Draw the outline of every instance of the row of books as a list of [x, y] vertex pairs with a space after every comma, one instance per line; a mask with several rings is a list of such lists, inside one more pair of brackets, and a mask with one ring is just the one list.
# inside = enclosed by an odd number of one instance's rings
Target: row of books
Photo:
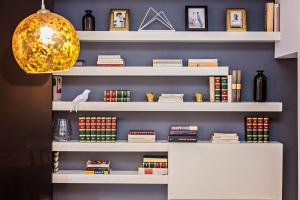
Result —
[[79, 117], [78, 119], [79, 135], [80, 142], [102, 142], [102, 143], [106, 142], [110, 143], [111, 142], [115, 142], [117, 138], [117, 118], [115, 117]]
[[143, 158], [142, 164], [141, 167], [138, 168], [138, 174], [143, 175], [147, 174], [154, 175], [167, 175], [168, 173], [168, 160], [167, 156], [146, 155], [145, 155]]
[[171, 126], [170, 129], [168, 139], [169, 142], [197, 142], [197, 138], [198, 126], [194, 125], [174, 125], [176, 126]]
[[228, 78], [227, 76], [223, 76], [221, 77], [217, 76], [215, 77], [209, 77], [210, 93], [210, 102], [228, 102]]
[[164, 93], [160, 95], [158, 101], [158, 102], [165, 103], [180, 103], [184, 102], [184, 94], [164, 94]]
[[269, 142], [269, 138], [270, 132], [269, 133], [270, 122], [270, 118], [266, 117], [246, 117], [245, 120], [245, 137], [247, 142], [252, 143], [267, 143]]
[[104, 93], [104, 102], [130, 102], [131, 100], [131, 91], [127, 90], [105, 90]]
[[156, 134], [154, 130], [130, 130], [128, 134], [128, 143], [155, 143], [156, 138]]
[[265, 4], [265, 31], [270, 32], [279, 32], [280, 30], [280, 4], [272, 2], [269, 2]]
[[[218, 67], [218, 59], [188, 59], [188, 67]], [[183, 60], [181, 59], [153, 59], [153, 67], [183, 67]]]
[[97, 66], [102, 67], [121, 67], [125, 66], [125, 62], [124, 61], [120, 55], [98, 55]]
[[105, 175], [110, 174], [111, 170], [111, 165], [110, 161], [96, 161], [88, 160], [86, 163], [86, 170], [83, 172], [86, 174], [101, 174]]
[[239, 139], [239, 135], [238, 137], [237, 133], [213, 133], [211, 139], [211, 143], [222, 143], [220, 144], [224, 143], [227, 144], [227, 143], [231, 144], [232, 143], [240, 143]]

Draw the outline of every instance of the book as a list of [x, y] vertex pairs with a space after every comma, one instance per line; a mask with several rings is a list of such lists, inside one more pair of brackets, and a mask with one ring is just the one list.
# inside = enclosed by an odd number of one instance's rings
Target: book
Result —
[[175, 135], [173, 136], [179, 135], [183, 135], [181, 136], [186, 135], [197, 135], [197, 131], [191, 131], [187, 130], [189, 131], [183, 130], [178, 130], [180, 131], [176, 130], [171, 130], [169, 133], [169, 135]]
[[236, 88], [236, 98], [237, 102], [241, 102], [241, 98], [242, 82], [242, 70], [237, 70], [237, 77], [236, 81], [237, 79]]
[[168, 138], [169, 142], [197, 142], [197, 135], [187, 136], [177, 136], [169, 135]]
[[215, 85], [214, 90], [215, 102], [221, 102], [221, 77], [214, 77], [214, 87]]
[[153, 59], [153, 65], [156, 64], [181, 64], [182, 66], [182, 59]]
[[84, 117], [79, 117], [78, 119], [78, 123], [79, 137], [79, 141], [82, 142], [86, 142], [86, 118]]
[[198, 126], [196, 125], [174, 125], [170, 127], [170, 131], [198, 131]]
[[127, 98], [131, 96], [131, 92], [128, 90], [105, 90], [104, 93], [104, 97], [107, 98]]
[[145, 168], [142, 167], [138, 168], [138, 174], [141, 175], [167, 175], [168, 173], [168, 168]]
[[269, 140], [270, 131], [269, 133], [270, 118], [265, 117], [264, 119], [263, 117], [263, 128], [264, 126], [263, 131], [263, 135], [264, 139], [263, 141], [264, 143], [268, 143], [270, 139]]
[[273, 32], [274, 30], [274, 3], [272, 2], [267, 2], [265, 5], [265, 31], [269, 32]]
[[257, 143], [258, 141], [258, 119], [257, 117], [253, 117], [252, 120], [252, 141], [253, 143]]
[[274, 32], [280, 32], [280, 4], [276, 3], [274, 5]]
[[96, 120], [96, 142], [101, 142], [101, 124], [102, 126], [101, 121], [101, 117], [97, 117]]
[[101, 141], [99, 142], [104, 143], [106, 142], [106, 117], [101, 117]]
[[111, 117], [111, 124], [112, 122], [111, 127], [111, 136], [112, 134], [111, 138], [112, 142], [116, 142], [117, 138], [117, 117]]
[[96, 142], [97, 132], [97, 118], [95, 117], [91, 117], [91, 132], [90, 130], [91, 139], [90, 137], [91, 142]]
[[215, 86], [214, 77], [209, 77], [209, 90], [210, 98], [210, 102], [215, 102]]
[[228, 80], [226, 76], [222, 77], [221, 78], [221, 102], [228, 102]]
[[257, 142], [259, 143], [263, 143], [264, 141], [264, 118], [260, 117], [258, 118], [257, 119]]
[[228, 83], [227, 82], [228, 92], [228, 102], [231, 103], [232, 101], [232, 75], [228, 75], [227, 77], [228, 77], [227, 81]]
[[232, 78], [232, 82], [231, 86], [232, 85], [231, 89], [232, 91], [232, 96], [231, 94], [232, 98], [232, 102], [237, 102], [237, 70], [232, 70], [231, 73]]
[[143, 168], [167, 168], [168, 166], [167, 162], [143, 162], [142, 165]]
[[246, 117], [245, 120], [245, 138], [248, 143], [252, 143], [253, 141], [253, 118], [251, 117]]
[[110, 174], [110, 171], [109, 170], [101, 169], [98, 169], [94, 170], [85, 170], [84, 173], [85, 174], [89, 175], [94, 174], [101, 174], [106, 175]]
[[91, 142], [91, 118], [90, 117], [86, 117], [86, 142]]
[[128, 143], [155, 143], [156, 136], [154, 135], [142, 135], [128, 134]]
[[188, 59], [188, 67], [218, 67], [218, 59]]
[[144, 155], [143, 158], [143, 162], [168, 162], [168, 158], [165, 156], [149, 155]]
[[112, 139], [112, 134], [111, 121], [111, 117], [106, 117], [105, 120], [105, 130], [106, 142], [112, 142], [111, 137]]
[[98, 60], [107, 59], [121, 59], [121, 56], [119, 55], [98, 55]]
[[126, 98], [120, 97], [122, 98], [104, 98], [104, 102], [129, 102], [132, 100], [130, 98]]

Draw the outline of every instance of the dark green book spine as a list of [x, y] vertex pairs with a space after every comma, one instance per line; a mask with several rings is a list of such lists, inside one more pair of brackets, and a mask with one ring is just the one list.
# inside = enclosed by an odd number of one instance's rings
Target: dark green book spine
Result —
[[90, 117], [86, 117], [86, 142], [91, 142], [91, 118]]
[[101, 117], [97, 117], [97, 122], [96, 126], [97, 128], [96, 133], [97, 131], [96, 136], [96, 142], [99, 142], [97, 143], [101, 142]]
[[82, 142], [86, 142], [86, 121], [85, 117], [79, 117], [78, 119], [78, 123], [79, 137], [79, 141]]
[[263, 133], [264, 139], [264, 143], [269, 143], [270, 139], [269, 136], [270, 138], [270, 133], [269, 129], [270, 123], [270, 119], [268, 118], [264, 118], [264, 129]]
[[101, 133], [101, 143], [107, 142], [106, 141], [106, 118], [105, 117], [101, 117], [101, 128], [100, 133], [101, 131], [100, 135]]
[[253, 117], [252, 122], [253, 120], [253, 124], [252, 127], [253, 129], [252, 136], [253, 134], [252, 139], [253, 143], [257, 143], [258, 141], [258, 119], [257, 117]]
[[263, 143], [264, 141], [264, 119], [260, 117], [258, 119], [258, 143]]
[[221, 77], [215, 77], [214, 81], [215, 79], [215, 102], [221, 102]]

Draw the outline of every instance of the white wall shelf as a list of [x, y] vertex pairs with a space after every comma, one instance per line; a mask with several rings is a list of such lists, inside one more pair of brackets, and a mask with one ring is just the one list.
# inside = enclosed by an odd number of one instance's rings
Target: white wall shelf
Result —
[[91, 67], [85, 66], [87, 67], [74, 67], [68, 72], [56, 73], [53, 75], [68, 76], [227, 76], [229, 73], [229, 67]]
[[55, 183], [64, 183], [87, 184], [168, 184], [168, 176], [166, 175], [139, 175], [137, 171], [112, 171], [110, 175], [90, 175], [84, 174], [84, 170], [60, 170], [59, 172], [55, 173], [53, 173], [52, 178], [52, 182]]
[[168, 142], [166, 141], [158, 141], [155, 143], [128, 143], [128, 141], [124, 140], [119, 140], [115, 143], [82, 143], [78, 141], [58, 142], [54, 141], [52, 144], [52, 151], [71, 152], [167, 152], [168, 150]]
[[145, 31], [139, 32], [135, 31], [123, 32], [97, 31], [78, 31], [80, 41], [85, 42], [273, 42], [280, 41], [280, 32], [223, 32], [198, 32], [178, 31], [174, 32], [162, 31]]
[[[84, 102], [79, 105], [78, 111], [143, 111], [147, 112], [154, 111], [158, 112], [162, 111], [175, 112], [282, 112], [282, 102], [267, 102], [263, 103], [251, 102], [225, 103], [215, 103], [205, 102], [201, 103], [193, 102], [175, 103], [141, 102]], [[64, 102], [54, 101], [52, 107], [53, 111], [69, 111], [71, 107], [71, 102]]]

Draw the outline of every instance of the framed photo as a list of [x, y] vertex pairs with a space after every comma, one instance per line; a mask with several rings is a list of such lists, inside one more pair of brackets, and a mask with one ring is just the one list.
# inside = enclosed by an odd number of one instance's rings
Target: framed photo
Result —
[[208, 31], [208, 13], [207, 6], [186, 6], [185, 9], [186, 28], [187, 31]]
[[129, 10], [127, 9], [111, 9], [110, 12], [110, 31], [129, 31]]
[[236, 8], [238, 9], [227, 9], [226, 14], [226, 23], [227, 31], [235, 32], [242, 31], [247, 31], [246, 14], [246, 9], [240, 8]]

